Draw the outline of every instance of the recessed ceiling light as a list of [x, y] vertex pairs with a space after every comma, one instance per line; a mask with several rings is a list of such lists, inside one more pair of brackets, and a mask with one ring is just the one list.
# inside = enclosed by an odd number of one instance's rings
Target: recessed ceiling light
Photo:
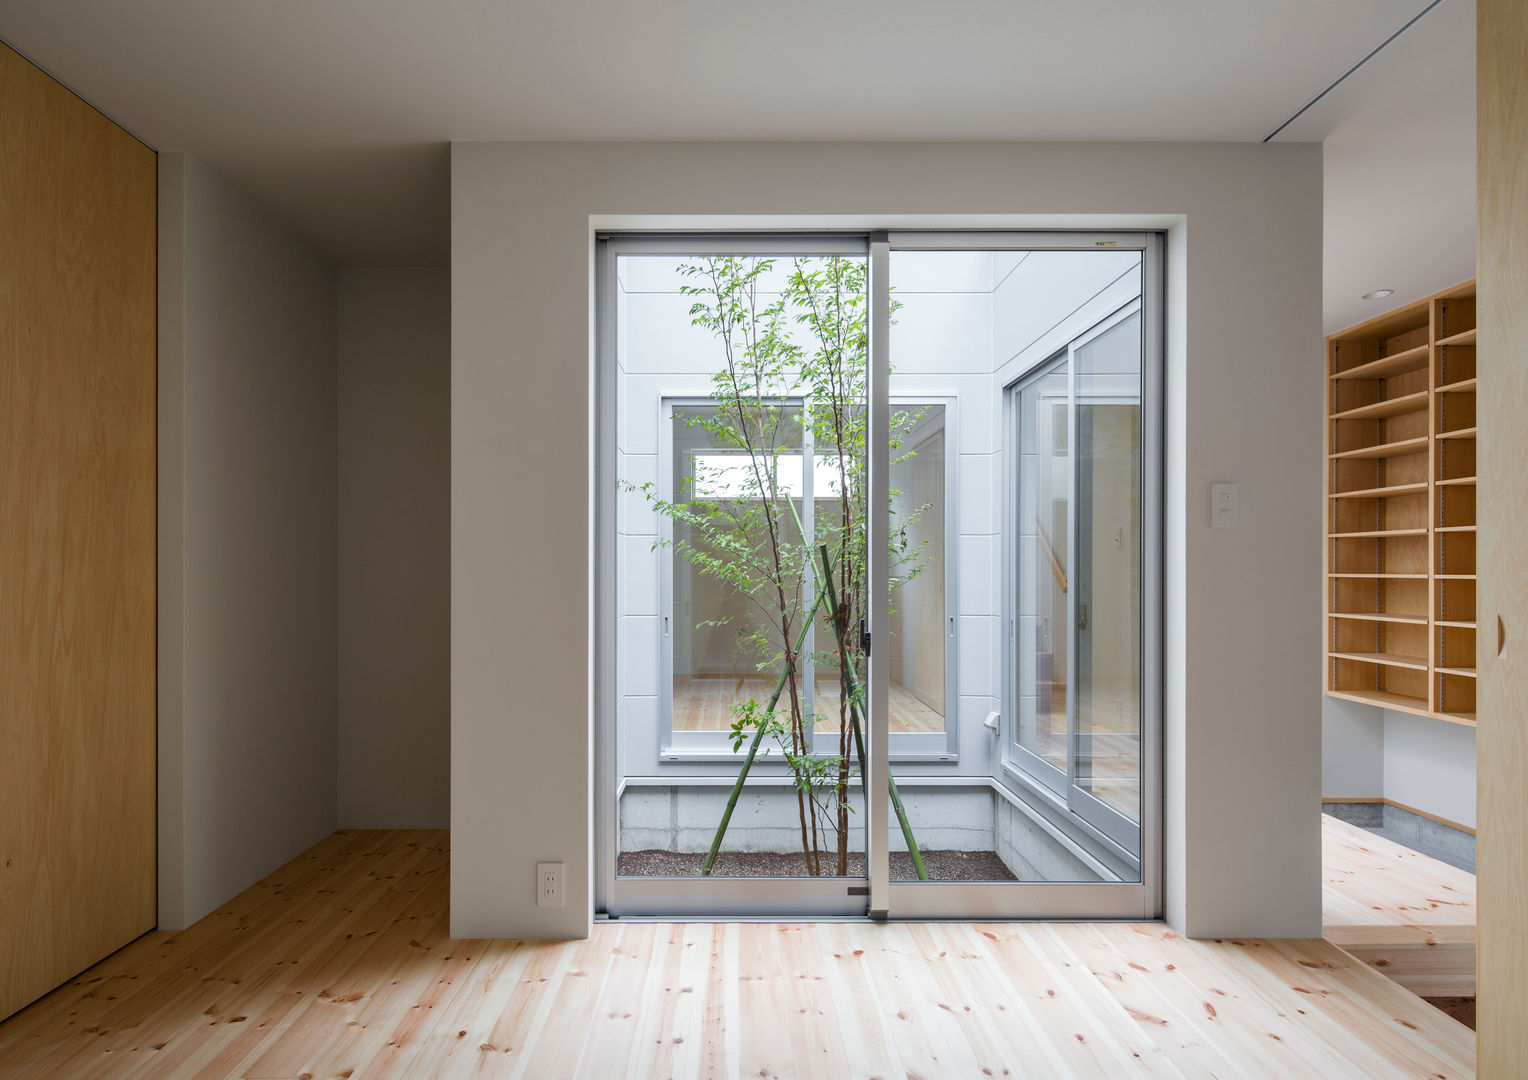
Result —
[[1363, 294], [1362, 299], [1367, 300], [1372, 300], [1381, 299], [1389, 296], [1394, 293], [1394, 289], [1380, 289]]

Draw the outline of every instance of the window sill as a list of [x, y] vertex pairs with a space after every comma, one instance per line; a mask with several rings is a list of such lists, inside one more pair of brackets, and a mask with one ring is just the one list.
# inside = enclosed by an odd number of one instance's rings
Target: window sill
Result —
[[[746, 753], [741, 751], [736, 753], [701, 749], [680, 749], [664, 748], [658, 755], [659, 764], [712, 764], [741, 763], [746, 757]], [[891, 753], [888, 760], [893, 764], [938, 764], [959, 765], [959, 755], [947, 753]], [[761, 756], [755, 761], [755, 768], [781, 764], [775, 754], [767, 757]]]

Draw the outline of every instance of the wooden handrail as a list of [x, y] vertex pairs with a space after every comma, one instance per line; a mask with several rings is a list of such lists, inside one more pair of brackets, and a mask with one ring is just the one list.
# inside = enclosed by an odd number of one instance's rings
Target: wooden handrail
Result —
[[1053, 575], [1063, 594], [1067, 593], [1068, 589], [1067, 576], [1063, 567], [1053, 550], [1047, 538], [1041, 522], [1037, 518], [1036, 529], [1039, 542], [1050, 562]]

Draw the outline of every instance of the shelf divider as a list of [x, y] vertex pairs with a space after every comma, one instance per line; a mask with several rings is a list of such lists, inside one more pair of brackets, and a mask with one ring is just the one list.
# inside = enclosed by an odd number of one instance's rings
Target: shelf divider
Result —
[[1394, 442], [1334, 452], [1329, 455], [1330, 459], [1337, 460], [1396, 457], [1427, 451], [1431, 439], [1424, 435]]
[[1329, 377], [1334, 380], [1343, 379], [1379, 379], [1424, 368], [1428, 365], [1430, 348], [1424, 343], [1408, 349], [1333, 373]]
[[1355, 652], [1334, 652], [1329, 655], [1335, 659], [1349, 660], [1414, 670], [1427, 671], [1429, 667], [1428, 657], [1382, 652], [1359, 653]]
[[1387, 418], [1404, 414], [1425, 411], [1431, 391], [1424, 389], [1398, 398], [1382, 400], [1348, 409], [1332, 414], [1332, 420], [1351, 420]]

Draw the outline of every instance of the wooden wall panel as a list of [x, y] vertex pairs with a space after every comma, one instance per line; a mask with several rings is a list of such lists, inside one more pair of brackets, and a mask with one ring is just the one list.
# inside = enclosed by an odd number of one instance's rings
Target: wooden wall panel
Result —
[[7, 1015], [149, 929], [155, 923], [155, 154], [9, 49], [0, 46], [0, 522], [0, 1017]]
[[[1522, 1022], [1528, 1003], [1528, 470], [1523, 469], [1528, 417], [1528, 5], [1521, 0], [1478, 0], [1478, 360], [1480, 381], [1492, 389], [1479, 404], [1479, 621], [1478, 778], [1479, 954], [1478, 985], [1479, 1076], [1486, 1078], [1522, 1076], [1528, 1062], [1528, 1026]], [[1498, 616], [1505, 636], [1498, 656]]]

